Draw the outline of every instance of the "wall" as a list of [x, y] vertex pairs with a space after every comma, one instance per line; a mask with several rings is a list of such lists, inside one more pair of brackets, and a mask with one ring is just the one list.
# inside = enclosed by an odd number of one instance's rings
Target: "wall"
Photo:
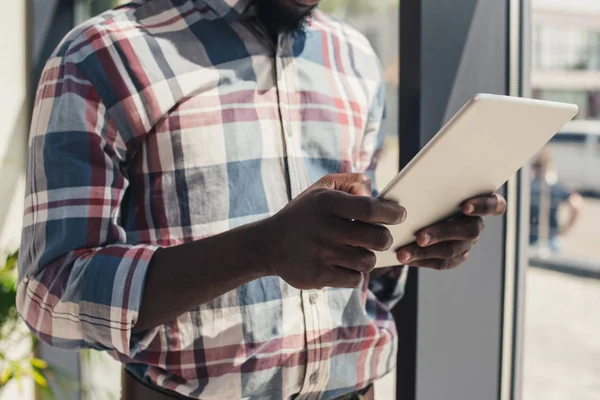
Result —
[[28, 133], [29, 105], [27, 96], [28, 78], [27, 51], [27, 33], [26, 2], [20, 1], [2, 1], [0, 5], [0, 50], [2, 54], [2, 59], [10, 61], [0, 63], [0, 122], [0, 188], [0, 252], [14, 250], [18, 245], [20, 236], [24, 185], [25, 152]]
[[[0, 1], [0, 52], [2, 61], [0, 65], [0, 227], [0, 255], [4, 256], [6, 252], [16, 250], [20, 237], [23, 206], [25, 155], [29, 121], [28, 83], [27, 40], [27, 7], [25, 1]], [[33, 399], [33, 386], [31, 382], [24, 382], [21, 392], [15, 384], [10, 384], [2, 393], [0, 399]], [[16, 354], [28, 350], [21, 348], [14, 349]]]

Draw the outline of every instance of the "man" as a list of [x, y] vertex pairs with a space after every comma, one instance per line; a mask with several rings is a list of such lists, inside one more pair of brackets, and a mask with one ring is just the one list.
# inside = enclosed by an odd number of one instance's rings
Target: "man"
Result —
[[[381, 225], [400, 224], [406, 213], [399, 205], [372, 199], [370, 182], [381, 143], [384, 94], [379, 63], [367, 40], [357, 32], [315, 10], [318, 0], [152, 0], [135, 2], [94, 19], [68, 35], [47, 64], [38, 91], [30, 145], [25, 220], [20, 264], [19, 311], [28, 325], [43, 341], [62, 348], [90, 347], [109, 351], [126, 366], [126, 399], [177, 398], [208, 399], [373, 398], [372, 383], [394, 367], [397, 344], [395, 326], [389, 309], [402, 296], [405, 268], [373, 271], [374, 252], [390, 247], [390, 232]], [[397, 252], [401, 264], [442, 269], [462, 264], [482, 228], [481, 215], [504, 213], [505, 199], [495, 195], [465, 202], [465, 216], [421, 231], [416, 243]]]
[[[561, 251], [560, 239], [571, 231], [580, 217], [584, 204], [584, 199], [580, 194], [569, 190], [558, 182], [558, 175], [554, 165], [551, 147], [544, 147], [536, 156], [532, 164], [531, 196], [530, 213], [530, 244], [534, 246], [542, 246], [541, 250], [547, 249], [553, 252]], [[569, 213], [565, 224], [561, 225], [559, 221], [559, 208], [564, 205]], [[541, 227], [547, 229], [544, 234]]]

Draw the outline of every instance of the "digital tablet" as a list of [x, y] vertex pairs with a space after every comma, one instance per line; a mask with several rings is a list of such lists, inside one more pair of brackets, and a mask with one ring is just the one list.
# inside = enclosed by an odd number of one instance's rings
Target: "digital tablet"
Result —
[[482, 195], [490, 195], [498, 189], [525, 164], [569, 121], [578, 113], [578, 106], [570, 104], [488, 94], [479, 94], [469, 101], [428, 143], [379, 194], [380, 198], [397, 202], [407, 209], [407, 217], [404, 223], [389, 227], [395, 242], [389, 251], [377, 253], [377, 267], [399, 265], [394, 252], [399, 248], [415, 241], [415, 233], [421, 229], [460, 213], [462, 203], [471, 198]]

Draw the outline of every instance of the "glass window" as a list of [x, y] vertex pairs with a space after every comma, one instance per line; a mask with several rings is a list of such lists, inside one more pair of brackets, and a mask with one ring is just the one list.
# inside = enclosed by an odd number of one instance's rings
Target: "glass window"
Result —
[[579, 113], [575, 118], [579, 120], [593, 120], [600, 119], [600, 91], [568, 90], [535, 89], [533, 92], [533, 97], [539, 99], [553, 101], [573, 103], [578, 105], [580, 109]]
[[551, 26], [536, 26], [533, 31], [533, 64], [534, 68], [550, 70], [600, 70], [600, 32], [587, 31], [568, 28], [562, 28]]
[[399, 0], [362, 1], [358, 0], [323, 0], [320, 5], [320, 9], [342, 19], [363, 33], [370, 42], [381, 60], [383, 67], [383, 72], [387, 90], [386, 119], [386, 139], [376, 174], [376, 182], [379, 189], [386, 185], [397, 173], [399, 169], [398, 116], [399, 59]]
[[120, 0], [76, 0], [76, 23], [82, 22], [107, 10], [125, 2], [126, 1]]
[[600, 119], [600, 91], [589, 91], [588, 94], [588, 115], [590, 119]]
[[[598, 356], [600, 349], [597, 341], [590, 338], [600, 336], [600, 308], [594, 306], [600, 299], [600, 255], [597, 250], [600, 237], [597, 227], [600, 214], [600, 122], [592, 120], [600, 118], [600, 90], [589, 90], [595, 86], [592, 73], [587, 80], [569, 80], [575, 71], [600, 71], [600, 32], [578, 29], [570, 19], [573, 14], [564, 11], [571, 2], [557, 2], [553, 16], [556, 26], [538, 26], [534, 29], [532, 47], [533, 75], [547, 69], [560, 72], [544, 75], [544, 84], [533, 91], [533, 96], [541, 99], [574, 103], [580, 106], [578, 121], [571, 123], [532, 159], [530, 187], [530, 234], [529, 267], [526, 272], [525, 319], [524, 324], [523, 399], [583, 399], [600, 398], [600, 379], [598, 373]], [[600, 12], [591, 1], [588, 6], [582, 4], [579, 9], [590, 17], [600, 19]], [[547, 88], [561, 87], [561, 91]]]
[[589, 33], [589, 65], [590, 69], [595, 70], [600, 70], [600, 32]]

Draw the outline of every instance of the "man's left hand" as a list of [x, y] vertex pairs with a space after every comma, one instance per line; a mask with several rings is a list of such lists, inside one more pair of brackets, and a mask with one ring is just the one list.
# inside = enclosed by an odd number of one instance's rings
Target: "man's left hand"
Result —
[[506, 212], [506, 200], [497, 193], [490, 196], [473, 198], [463, 203], [462, 208], [463, 215], [454, 219], [448, 220], [421, 230], [416, 234], [416, 243], [404, 247], [398, 250], [397, 255], [398, 261], [404, 265], [437, 269], [441, 270], [450, 269], [458, 266], [466, 261], [472, 248], [479, 238], [484, 226], [482, 217], [490, 215], [500, 215]]

